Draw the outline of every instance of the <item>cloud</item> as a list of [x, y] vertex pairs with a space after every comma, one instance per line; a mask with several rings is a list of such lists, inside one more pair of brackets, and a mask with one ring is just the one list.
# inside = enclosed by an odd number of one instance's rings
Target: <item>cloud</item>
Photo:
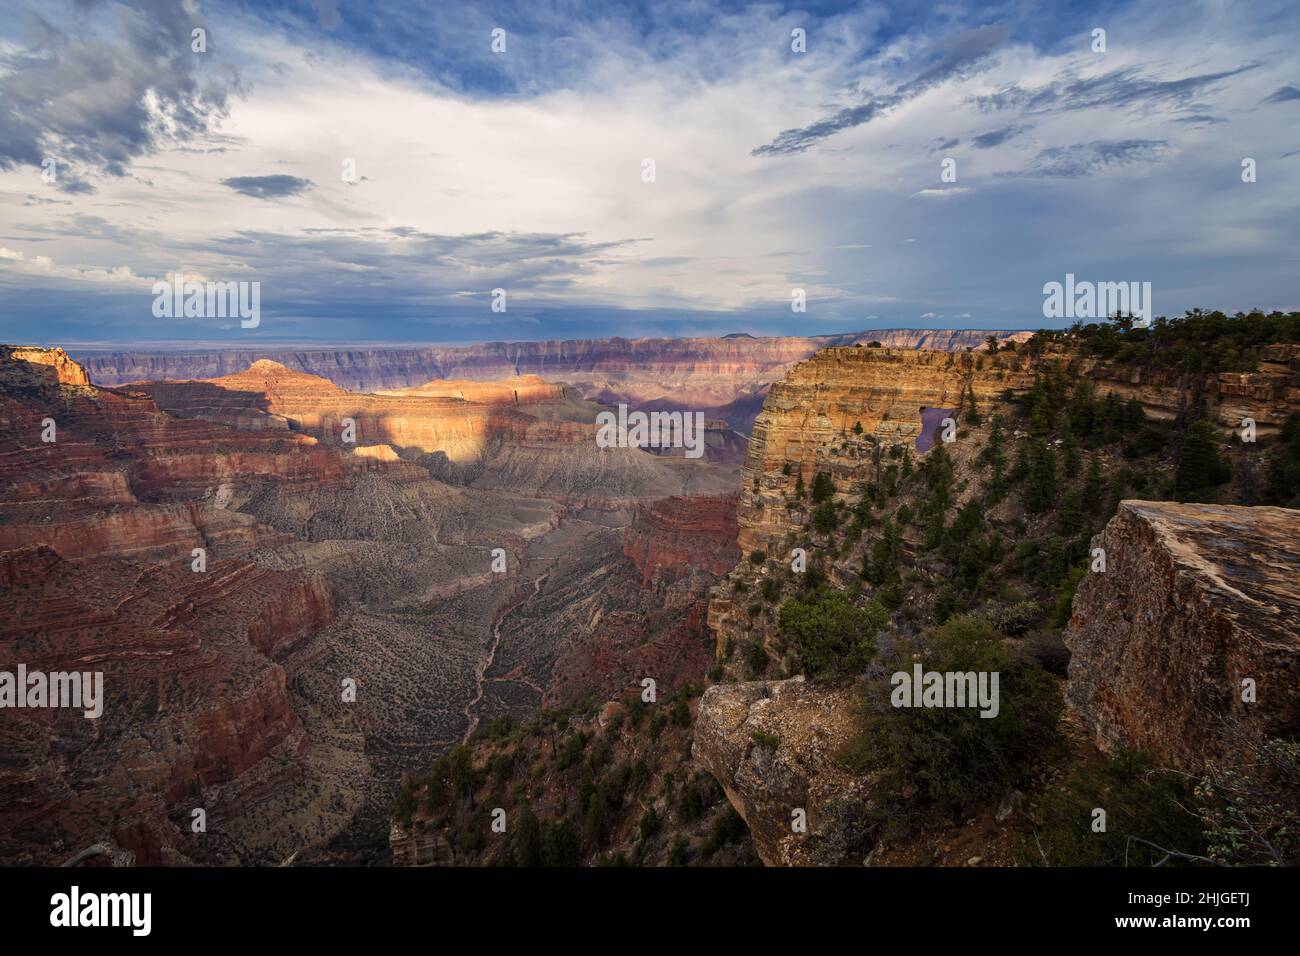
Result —
[[312, 6], [317, 12], [320, 25], [325, 31], [332, 31], [338, 28], [342, 22], [338, 9], [338, 0], [311, 0]]
[[[94, 193], [89, 177], [123, 176], [132, 160], [205, 132], [227, 114], [230, 92], [239, 85], [236, 74], [191, 51], [191, 30], [207, 26], [202, 17], [185, 11], [188, 5], [165, 0], [139, 0], [130, 6], [83, 0], [76, 14], [50, 19], [36, 12], [28, 15], [34, 37], [27, 45], [0, 44], [0, 170], [39, 165], [48, 157], [57, 160], [59, 189], [69, 193]], [[101, 22], [116, 25], [108, 37], [99, 28]], [[88, 15], [101, 10], [110, 15], [101, 19]]]
[[1300, 100], [1300, 88], [1291, 85], [1287, 85], [1278, 89], [1263, 101], [1267, 103], [1278, 103], [1297, 100]]
[[1196, 75], [1176, 80], [1162, 80], [1141, 76], [1135, 68], [1118, 70], [1095, 77], [1085, 78], [1069, 75], [1033, 89], [1014, 84], [1006, 86], [996, 93], [974, 97], [973, 102], [981, 111], [988, 112], [1016, 109], [1026, 114], [1043, 113], [1053, 111], [1104, 108], [1124, 108], [1158, 104], [1185, 106], [1197, 95], [1223, 80], [1240, 75], [1255, 68], [1255, 63], [1230, 70]]
[[952, 198], [972, 191], [967, 187], [950, 186], [945, 188], [928, 188], [912, 193], [913, 197], [928, 198], [938, 198], [943, 199]]
[[94, 266], [72, 266], [60, 265], [47, 256], [28, 257], [21, 251], [0, 246], [0, 276], [6, 271], [19, 272], [35, 278], [51, 279], [65, 282], [69, 280], [138, 288], [146, 288], [152, 285], [153, 280], [147, 277], [137, 276], [127, 265], [105, 268]]
[[242, 194], [262, 199], [282, 198], [299, 195], [314, 185], [311, 180], [284, 174], [276, 175], [232, 177], [221, 180], [222, 184]]
[[971, 142], [972, 146], [979, 149], [987, 149], [995, 147], [1023, 134], [1032, 127], [1017, 125], [1010, 125], [999, 129], [995, 129], [972, 137]]
[[1101, 140], [1064, 147], [1054, 147], [1040, 151], [1031, 166], [1021, 173], [1026, 176], [1056, 178], [1078, 178], [1093, 175], [1112, 167], [1138, 163], [1148, 163], [1158, 161], [1169, 151], [1169, 143], [1163, 140], [1128, 139], [1119, 141]]
[[783, 131], [770, 142], [752, 149], [751, 156], [790, 155], [800, 153], [841, 131], [865, 124], [948, 80], [966, 75], [1008, 38], [1010, 31], [1006, 25], [992, 25], [965, 31], [939, 44], [931, 54], [938, 59], [913, 79], [899, 87], [892, 93], [877, 97], [869, 97], [865, 103], [841, 109], [830, 116], [806, 126]]

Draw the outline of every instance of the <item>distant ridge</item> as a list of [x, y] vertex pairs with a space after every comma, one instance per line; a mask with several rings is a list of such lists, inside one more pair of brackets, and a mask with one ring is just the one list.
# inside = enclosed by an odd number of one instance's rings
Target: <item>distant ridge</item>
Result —
[[[834, 335], [757, 337], [743, 331], [720, 337], [586, 339], [483, 343], [465, 346], [271, 346], [267, 347], [167, 349], [151, 346], [135, 349], [71, 348], [67, 351], [85, 367], [96, 385], [114, 386], [137, 381], [208, 379], [241, 372], [258, 359], [269, 359], [291, 369], [323, 376], [351, 392], [410, 388], [438, 379], [498, 380], [528, 373], [573, 384], [598, 381], [654, 380], [665, 372], [675, 376], [688, 367], [696, 378], [712, 366], [714, 380], [726, 368], [753, 367], [749, 384], [765, 384], [781, 377], [787, 368], [823, 347], [880, 341], [885, 347], [954, 350], [982, 347], [988, 335], [1024, 340], [1030, 333], [989, 330], [878, 329]], [[673, 379], [658, 379], [667, 387]]]

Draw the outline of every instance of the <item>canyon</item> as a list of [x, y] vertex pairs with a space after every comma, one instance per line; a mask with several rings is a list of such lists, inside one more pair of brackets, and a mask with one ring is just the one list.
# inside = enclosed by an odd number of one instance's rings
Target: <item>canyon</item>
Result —
[[[989, 491], [988, 454], [1005, 417], [1008, 442], [1051, 444], [1024, 413], [1052, 369], [1121, 404], [1132, 431], [1154, 428], [1156, 453], [1099, 444], [1094, 453], [1119, 507], [1087, 544], [1107, 551], [1112, 573], [1085, 575], [1064, 603], [1068, 626], [1016, 629], [1011, 651], [1057, 675], [1077, 756], [1138, 744], [1170, 766], [1208, 772], [1270, 739], [1295, 737], [1295, 510], [1233, 504], [1266, 458], [1240, 443], [1226, 447], [1235, 472], [1222, 504], [1178, 504], [1123, 495], [1132, 479], [1151, 489], [1172, 466], [1158, 439], [1203, 416], [1226, 442], [1250, 418], [1271, 454], [1300, 408], [1300, 345], [1263, 345], [1256, 370], [1195, 375], [1091, 357], [1062, 342], [1004, 334], [990, 351], [981, 333], [865, 333], [833, 339], [614, 340], [391, 350], [225, 351], [90, 356], [91, 372], [62, 349], [0, 348], [0, 669], [103, 670], [107, 699], [101, 720], [48, 709], [9, 714], [0, 726], [0, 860], [55, 864], [97, 848], [143, 863], [504, 863], [514, 859], [501, 845], [475, 849], [482, 801], [505, 799], [493, 781], [505, 766], [550, 828], [581, 817], [600, 856], [657, 865], [698, 856], [720, 864], [808, 865], [913, 862], [941, 845], [885, 846], [861, 815], [880, 801], [878, 776], [844, 763], [860, 732], [861, 688], [806, 675], [779, 623], [779, 605], [804, 593], [788, 566], [800, 547], [821, 584], [861, 606], [889, 590], [869, 572], [887, 532], [906, 568], [876, 640], [885, 655], [923, 634], [959, 566], [932, 559], [919, 497], [867, 496], [867, 487], [926, 474], [936, 456], [950, 462], [953, 514], [979, 509], [986, 535], [1009, 540], [999, 583], [980, 610], [1002, 621], [1032, 605], [1040, 621], [1053, 597], [1033, 577], [1056, 512], [1038, 516]], [[614, 401], [709, 412], [704, 458], [596, 445], [595, 416]], [[473, 767], [470, 801], [430, 810], [447, 754]], [[1013, 834], [990, 806], [971, 817], [1005, 862]], [[642, 790], [628, 805], [591, 797], [631, 780]], [[955, 442], [936, 439], [937, 413], [955, 419]], [[790, 830], [792, 809], [803, 810], [807, 832]], [[819, 524], [818, 502], [838, 526]], [[1239, 698], [1247, 677], [1258, 699]]]
[[[647, 667], [668, 687], [703, 671], [711, 654], [702, 629], [707, 588], [734, 559], [733, 464], [595, 447], [595, 404], [533, 376], [497, 382], [428, 383], [397, 395], [356, 394], [265, 359], [217, 380], [145, 383], [102, 389], [62, 350], [5, 348], [0, 356], [0, 580], [5, 581], [0, 659], [54, 671], [76, 665], [104, 671], [107, 701], [102, 719], [90, 721], [58, 711], [15, 711], [4, 720], [0, 859], [55, 864], [92, 845], [105, 845], [142, 863], [380, 861], [388, 803], [402, 768], [424, 763], [495, 716], [532, 714], [544, 699], [570, 696], [584, 687], [605, 694]], [[355, 442], [342, 440], [343, 418], [355, 421]], [[191, 830], [193, 811], [204, 811], [206, 831]]]

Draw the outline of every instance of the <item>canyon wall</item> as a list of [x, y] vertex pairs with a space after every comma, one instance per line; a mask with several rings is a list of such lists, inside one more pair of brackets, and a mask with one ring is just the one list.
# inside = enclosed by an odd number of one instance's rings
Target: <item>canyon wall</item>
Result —
[[[396, 395], [352, 395], [323, 379], [262, 361], [224, 380], [100, 388], [58, 351], [4, 349], [0, 365], [0, 668], [102, 670], [107, 701], [101, 718], [36, 708], [10, 713], [0, 728], [0, 746], [10, 758], [0, 770], [0, 861], [57, 864], [100, 842], [146, 863], [381, 862], [387, 814], [401, 770], [421, 766], [494, 716], [528, 717], [546, 697], [570, 699], [582, 687], [610, 693], [649, 673], [666, 689], [700, 679], [714, 656], [704, 622], [708, 587], [735, 561], [734, 467], [594, 444], [593, 404], [537, 378], [433, 383]], [[335, 424], [342, 416], [357, 418], [357, 445], [339, 443]], [[204, 809], [209, 829], [198, 835], [188, 827], [193, 809]], [[495, 548], [506, 552], [506, 570], [496, 569]]]
[[1203, 403], [1205, 413], [1224, 428], [1237, 428], [1246, 417], [1255, 420], [1259, 436], [1275, 435], [1290, 412], [1300, 407], [1300, 344], [1277, 343], [1265, 346], [1257, 370], [1250, 372], [1221, 372], [1201, 379], [1182, 373], [1090, 359], [1078, 362], [1080, 371], [1092, 378], [1102, 394], [1113, 392], [1122, 399], [1134, 398], [1141, 403], [1149, 417], [1167, 420], [1191, 413], [1195, 403]]
[[322, 376], [352, 393], [420, 389], [435, 380], [503, 380], [530, 375], [575, 386], [586, 398], [614, 404], [622, 401], [645, 409], [674, 408], [702, 411], [746, 433], [769, 383], [780, 379], [790, 367], [828, 345], [878, 341], [890, 348], [981, 349], [990, 333], [1002, 339], [1025, 340], [1030, 334], [975, 330], [904, 330], [892, 329], [832, 336], [756, 338], [748, 335], [670, 339], [612, 339], [489, 343], [463, 346], [202, 349], [150, 351], [147, 347], [125, 351], [75, 350], [95, 381], [106, 386], [145, 381], [209, 379], [239, 373], [258, 359], [269, 359], [293, 371]]

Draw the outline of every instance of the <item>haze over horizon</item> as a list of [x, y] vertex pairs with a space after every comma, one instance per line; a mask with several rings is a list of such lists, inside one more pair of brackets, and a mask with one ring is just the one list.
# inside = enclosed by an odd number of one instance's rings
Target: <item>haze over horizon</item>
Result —
[[[742, 7], [710, 1], [672, 12], [641, 4], [444, 4], [433, 18], [417, 4], [199, 2], [3, 2], [0, 54], [0, 338], [12, 342], [205, 343], [234, 348], [270, 343], [441, 343], [647, 336], [829, 334], [878, 328], [1030, 329], [1070, 323], [1042, 319], [1043, 283], [1064, 279], [1152, 282], [1155, 314], [1176, 315], [1187, 309], [1294, 309], [1300, 150], [1293, 134], [1300, 96], [1289, 40], [1300, 20], [1293, 3], [1256, 3], [1248, 17], [1217, 1], [1177, 11], [1140, 3], [959, 4], [922, 12], [907, 4]], [[262, 319], [255, 329], [224, 319], [154, 318], [152, 283], [176, 270], [217, 281], [260, 282]], [[806, 290], [807, 313], [791, 312], [792, 289]], [[492, 312], [492, 289], [507, 291], [507, 311]], [[1243, 158], [1256, 162], [1257, 181], [1242, 182]], [[192, 51], [193, 30], [206, 30], [206, 52]], [[792, 30], [804, 30], [807, 52], [793, 51]], [[493, 30], [504, 30], [504, 52], [492, 52]], [[1106, 51], [1094, 52], [1096, 28], [1106, 30]], [[955, 180], [941, 179], [943, 160], [954, 160]]]

